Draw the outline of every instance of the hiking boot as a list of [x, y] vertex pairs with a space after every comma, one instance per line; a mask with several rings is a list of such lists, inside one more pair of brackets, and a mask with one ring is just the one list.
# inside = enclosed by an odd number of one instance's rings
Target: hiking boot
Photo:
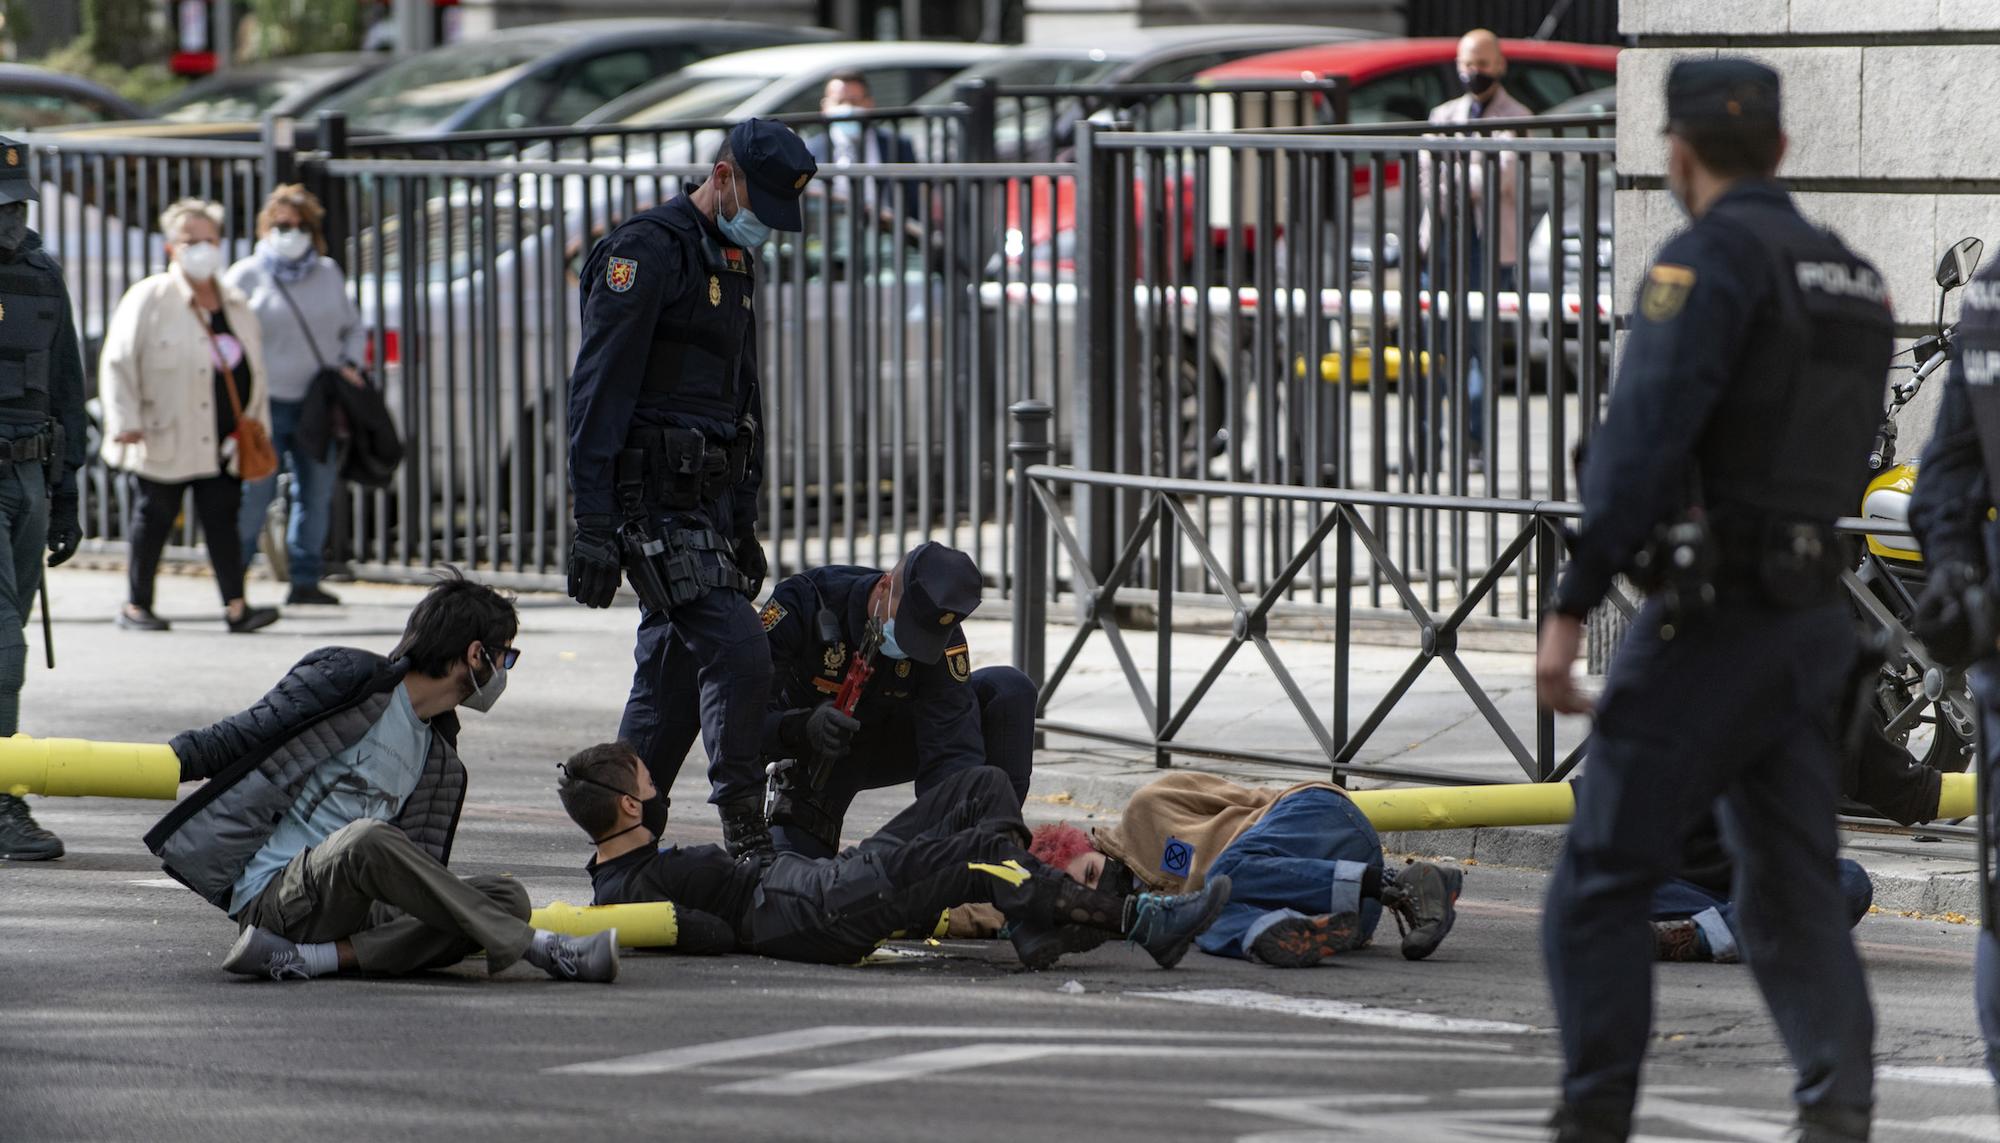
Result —
[[311, 973], [295, 943], [255, 925], [244, 928], [223, 963], [223, 968], [229, 972], [281, 981], [311, 979]]
[[1133, 919], [1127, 931], [1128, 942], [1145, 948], [1162, 968], [1171, 968], [1180, 960], [1194, 940], [1212, 924], [1228, 902], [1232, 883], [1225, 874], [1210, 877], [1201, 891], [1176, 895], [1145, 893], [1132, 899]]
[[525, 959], [542, 968], [554, 979], [578, 982], [611, 983], [618, 976], [617, 930], [604, 930], [587, 938], [558, 935], [547, 941], [547, 949], [538, 949], [533, 945], [523, 954]]
[[1691, 920], [1682, 919], [1652, 922], [1656, 947], [1656, 960], [1668, 962], [1697, 962], [1711, 959], [1702, 945], [1699, 927]]
[[1298, 968], [1311, 967], [1336, 954], [1358, 948], [1364, 939], [1359, 916], [1353, 913], [1285, 917], [1271, 924], [1252, 943], [1249, 950], [1253, 959], [1279, 968]]
[[1008, 935], [1021, 962], [1029, 970], [1038, 971], [1048, 968], [1064, 955], [1090, 951], [1104, 944], [1112, 935], [1109, 931], [1077, 925], [1041, 925], [1029, 923], [1008, 922]]
[[1415, 862], [1397, 871], [1393, 881], [1385, 881], [1381, 902], [1395, 914], [1402, 937], [1402, 953], [1407, 959], [1418, 960], [1428, 957], [1444, 939], [1455, 921], [1455, 903], [1461, 891], [1463, 876], [1462, 870], [1426, 862]]
[[54, 859], [63, 856], [65, 849], [60, 839], [36, 823], [22, 798], [0, 794], [0, 860], [33, 861]]

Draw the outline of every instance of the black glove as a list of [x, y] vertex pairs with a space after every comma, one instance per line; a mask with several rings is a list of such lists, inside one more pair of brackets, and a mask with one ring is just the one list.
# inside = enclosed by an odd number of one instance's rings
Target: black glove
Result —
[[1995, 651], [1994, 621], [1980, 574], [1972, 565], [1953, 562], [1934, 568], [1912, 615], [1912, 629], [1932, 659], [1949, 668], [1961, 670]]
[[841, 712], [831, 700], [816, 707], [807, 717], [805, 725], [805, 739], [807, 747], [817, 759], [829, 762], [835, 761], [844, 756], [861, 725], [856, 719]]
[[759, 595], [769, 572], [769, 564], [763, 547], [754, 535], [745, 534], [737, 543], [734, 550], [734, 561], [738, 572], [750, 581], [745, 594], [753, 600]]
[[602, 515], [578, 516], [569, 552], [567, 589], [570, 597], [589, 608], [607, 608], [612, 604], [622, 577], [622, 564], [614, 517]]
[[50, 554], [46, 563], [51, 568], [61, 565], [76, 553], [83, 537], [79, 519], [79, 504], [75, 497], [59, 497], [52, 500], [46, 542]]

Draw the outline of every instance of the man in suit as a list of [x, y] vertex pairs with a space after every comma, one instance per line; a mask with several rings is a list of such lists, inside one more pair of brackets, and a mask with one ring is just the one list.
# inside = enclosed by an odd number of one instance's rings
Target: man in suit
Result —
[[[853, 70], [836, 73], [827, 80], [821, 98], [821, 111], [828, 119], [827, 134], [808, 139], [808, 150], [824, 168], [887, 163], [917, 163], [915, 146], [888, 123], [870, 123], [856, 116], [877, 107], [864, 74]], [[905, 219], [919, 219], [922, 204], [921, 189], [915, 182], [903, 183]], [[880, 202], [876, 186], [864, 184], [860, 192], [869, 206], [879, 206], [885, 216], [883, 225], [890, 225], [894, 220], [886, 217], [891, 204]], [[852, 182], [829, 171], [831, 193], [840, 198], [856, 194]]]

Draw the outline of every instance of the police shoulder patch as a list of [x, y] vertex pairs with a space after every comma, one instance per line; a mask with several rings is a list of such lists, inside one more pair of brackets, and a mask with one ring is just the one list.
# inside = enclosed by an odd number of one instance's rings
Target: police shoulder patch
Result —
[[1661, 262], [1650, 269], [1640, 297], [1640, 312], [1647, 320], [1658, 323], [1670, 321], [1680, 313], [1696, 280], [1696, 273], [1691, 267]]
[[946, 649], [945, 660], [950, 676], [957, 682], [964, 683], [970, 678], [969, 646], [962, 644], [955, 647]]
[[607, 259], [606, 274], [606, 284], [614, 292], [625, 292], [631, 289], [636, 281], [638, 262], [634, 259], [614, 256]]
[[761, 618], [763, 629], [767, 633], [774, 629], [787, 613], [786, 609], [780, 604], [774, 601], [767, 604], [761, 611]]

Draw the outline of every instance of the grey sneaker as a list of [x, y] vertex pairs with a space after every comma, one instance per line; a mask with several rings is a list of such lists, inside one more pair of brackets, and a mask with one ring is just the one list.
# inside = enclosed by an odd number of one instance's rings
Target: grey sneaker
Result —
[[1227, 875], [1217, 875], [1208, 879], [1200, 891], [1171, 896], [1157, 893], [1142, 894], [1136, 899], [1134, 920], [1128, 931], [1128, 942], [1144, 947], [1162, 968], [1171, 968], [1179, 961], [1197, 937], [1209, 927], [1228, 903], [1232, 884]]
[[311, 975], [295, 944], [276, 934], [254, 925], [244, 929], [222, 965], [228, 972], [282, 981], [311, 979]]
[[1459, 868], [1441, 866], [1428, 862], [1415, 862], [1396, 872], [1394, 880], [1383, 887], [1382, 903], [1394, 913], [1403, 936], [1402, 953], [1407, 959], [1418, 960], [1428, 957], [1448, 934], [1455, 920], [1455, 903], [1462, 889], [1463, 873]]
[[617, 930], [610, 929], [586, 938], [558, 935], [551, 941], [545, 957], [528, 957], [553, 978], [566, 981], [608, 983], [615, 981], [618, 971]]

